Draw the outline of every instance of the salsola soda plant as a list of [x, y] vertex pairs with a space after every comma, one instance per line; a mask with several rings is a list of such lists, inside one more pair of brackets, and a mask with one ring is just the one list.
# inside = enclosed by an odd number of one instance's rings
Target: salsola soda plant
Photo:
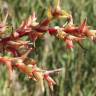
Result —
[[[73, 50], [74, 46], [73, 43], [77, 43], [81, 45], [82, 45], [82, 41], [83, 41], [88, 38], [94, 42], [96, 42], [96, 30], [90, 29], [88, 25], [86, 24], [87, 20], [86, 18], [79, 26], [76, 26], [73, 22], [73, 20], [72, 15], [61, 9], [59, 0], [56, 0], [56, 3], [54, 7], [52, 7], [48, 8], [48, 10], [47, 17], [42, 20], [43, 21], [38, 22], [35, 12], [25, 20], [23, 21], [22, 22], [20, 26], [16, 30], [12, 30], [15, 31], [10, 34], [11, 35], [6, 36], [7, 27], [9, 27], [6, 22], [8, 17], [8, 12], [5, 17], [5, 18], [0, 24], [0, 60], [0, 64], [4, 64], [7, 66], [9, 74], [9, 82], [12, 81], [13, 77], [13, 70], [18, 69], [19, 69], [19, 71], [25, 74], [33, 80], [37, 82], [39, 82], [38, 83], [42, 90], [43, 93], [44, 91], [44, 81], [45, 79], [48, 83], [48, 84], [52, 91], [53, 89], [53, 85], [57, 83], [49, 76], [49, 75], [62, 70], [62, 68], [51, 70], [46, 70], [42, 68], [39, 68], [37, 64], [37, 61], [31, 58], [30, 59], [29, 53], [31, 53], [36, 50], [35, 42], [39, 39], [43, 37], [44, 37], [45, 34], [48, 33], [51, 35], [49, 36], [53, 36], [61, 40], [65, 43], [66, 43], [66, 48], [70, 50]], [[64, 18], [66, 19], [66, 24], [65, 24], [61, 26], [51, 26], [50, 28], [49, 24], [55, 20], [61, 19]], [[12, 57], [4, 56], [4, 53], [10, 53]], [[28, 38], [27, 40], [24, 40], [21, 38], [25, 36], [29, 37]]]

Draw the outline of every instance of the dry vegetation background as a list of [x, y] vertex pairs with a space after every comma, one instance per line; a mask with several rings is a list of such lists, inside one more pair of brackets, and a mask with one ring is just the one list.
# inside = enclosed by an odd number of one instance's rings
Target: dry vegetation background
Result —
[[[83, 49], [77, 44], [75, 44], [75, 48], [74, 48], [73, 52], [68, 52], [70, 51], [66, 50], [64, 42], [58, 40], [54, 38], [47, 34], [46, 34], [44, 39], [39, 40], [36, 42], [37, 50], [30, 56], [33, 58], [37, 59], [39, 63], [38, 66], [42, 67], [46, 67], [45, 66], [49, 69], [53, 69], [61, 67], [64, 68], [62, 72], [53, 76], [53, 77], [57, 83], [58, 84], [54, 86], [54, 90], [51, 95], [54, 96], [96, 96], [96, 45], [94, 44], [89, 40], [82, 42], [85, 49]], [[38, 18], [38, 21], [42, 20], [46, 15], [47, 10], [50, 4], [53, 6], [53, 0], [0, 0], [0, 19], [1, 21], [3, 17], [5, 14], [3, 13], [7, 10], [9, 11], [10, 17], [7, 22], [15, 29], [16, 28], [20, 25], [21, 21], [28, 17], [35, 10]], [[14, 72], [14, 80], [11, 88], [7, 88], [7, 80], [8, 74], [7, 76], [6, 66], [0, 65], [0, 96], [33, 96], [33, 92], [36, 91], [35, 88], [35, 83], [23, 74], [18, 72], [18, 70]], [[88, 21], [88, 25], [93, 26], [94, 29], [96, 29], [96, 0], [61, 0], [62, 4], [61, 2], [62, 9], [64, 9], [72, 13], [74, 20], [75, 24], [78, 25], [82, 22], [81, 21], [87, 17]], [[61, 20], [59, 21], [55, 21], [55, 22], [51, 24], [57, 26], [64, 24], [65, 20]], [[45, 82], [45, 87], [46, 85], [44, 96], [50, 96], [50, 91], [48, 87]]]

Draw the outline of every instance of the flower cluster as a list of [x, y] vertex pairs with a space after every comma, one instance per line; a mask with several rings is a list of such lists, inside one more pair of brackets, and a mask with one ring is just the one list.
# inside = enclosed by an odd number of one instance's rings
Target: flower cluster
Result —
[[[94, 30], [89, 29], [89, 28], [86, 23], [87, 19], [86, 19], [82, 22], [80, 26], [76, 26], [73, 22], [73, 20], [72, 15], [63, 10], [61, 10], [60, 6], [60, 2], [59, 0], [55, 0], [57, 1], [54, 8], [51, 8], [51, 6], [48, 10], [48, 16], [44, 19], [42, 21], [38, 22], [37, 19], [35, 12], [25, 20], [24, 20], [18, 28], [8, 36], [2, 36], [7, 33], [5, 32], [8, 26], [6, 23], [6, 22], [8, 15], [8, 13], [6, 16], [4, 20], [1, 24], [0, 22], [0, 53], [1, 51], [0, 61], [1, 65], [3, 62], [7, 66], [9, 74], [9, 80], [12, 80], [12, 74], [14, 69], [17, 68], [23, 73], [27, 75], [31, 78], [37, 82], [39, 82], [43, 91], [44, 91], [44, 85], [43, 83], [44, 79], [47, 80], [48, 84], [49, 85], [51, 89], [53, 89], [53, 85], [57, 83], [50, 77], [51, 72], [52, 73], [57, 72], [62, 70], [63, 69], [47, 70], [43, 70], [43, 69], [38, 67], [37, 64], [36, 60], [33, 59], [28, 56], [28, 54], [34, 51], [35, 51], [35, 44], [36, 40], [43, 37], [45, 33], [49, 33], [51, 35], [49, 36], [54, 36], [57, 38], [58, 38], [66, 43], [67, 48], [72, 50], [74, 48], [73, 43], [74, 42], [81, 43], [83, 39], [89, 38], [93, 41], [96, 41], [96, 31]], [[53, 20], [62, 19], [62, 18], [66, 18], [67, 22], [66, 20], [67, 23], [61, 26], [54, 26], [50, 27], [49, 25]], [[4, 53], [8, 53], [10, 52], [12, 56], [10, 57], [4, 57], [3, 55]], [[24, 36], [27, 36], [28, 38], [28, 42], [27, 40], [23, 40], [20, 38]], [[31, 46], [29, 45], [33, 45], [33, 47]]]

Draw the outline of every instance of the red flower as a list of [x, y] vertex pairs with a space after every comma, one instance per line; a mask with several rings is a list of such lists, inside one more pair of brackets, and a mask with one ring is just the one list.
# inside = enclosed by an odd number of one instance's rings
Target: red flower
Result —
[[73, 43], [73, 41], [69, 38], [67, 38], [64, 40], [68, 49], [73, 49], [74, 48]]
[[2, 57], [0, 57], [0, 63], [2, 63], [6, 64], [6, 65], [8, 69], [9, 77], [9, 81], [12, 81], [12, 75], [13, 71], [12, 73], [13, 70], [12, 63], [10, 58]]
[[52, 91], [53, 89], [53, 85], [57, 83], [49, 76], [50, 75], [45, 73], [44, 75], [44, 79], [47, 80], [48, 84], [51, 89]]

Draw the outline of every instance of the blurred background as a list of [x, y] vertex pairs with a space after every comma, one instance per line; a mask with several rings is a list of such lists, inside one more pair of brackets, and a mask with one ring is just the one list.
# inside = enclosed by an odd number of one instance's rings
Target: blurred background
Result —
[[[63, 41], [58, 40], [46, 33], [44, 38], [37, 41], [36, 44], [36, 48], [37, 46], [36, 52], [35, 52], [31, 55], [30, 56], [38, 61], [38, 66], [48, 68], [48, 69], [63, 68], [63, 71], [58, 74], [54, 75], [53, 77], [57, 84], [54, 87], [54, 91], [51, 93], [45, 81], [45, 91], [43, 96], [96, 96], [96, 47], [94, 43], [88, 39], [81, 43], [85, 49], [81, 48], [78, 44], [75, 44], [75, 48], [74, 48], [73, 52], [67, 50]], [[37, 21], [41, 21], [42, 19], [46, 17], [47, 10], [50, 5], [53, 6], [54, 4], [53, 0], [0, 0], [0, 21], [2, 21], [6, 11], [8, 11], [10, 16], [9, 17], [7, 21], [8, 24], [13, 27], [14, 30], [20, 25], [21, 21], [25, 19], [35, 11], [38, 18]], [[8, 76], [6, 68], [6, 66], [0, 65], [0, 96], [33, 96], [33, 92], [36, 91], [35, 88], [35, 82], [29, 79], [24, 74], [20, 73], [19, 72], [18, 70], [14, 71], [14, 79], [12, 85], [12, 87], [8, 88], [7, 86], [8, 80]], [[93, 26], [92, 28], [96, 29], [96, 0], [61, 0], [61, 8], [71, 13], [74, 19], [74, 23], [77, 25], [81, 25], [80, 24], [87, 16], [87, 23], [89, 26]], [[62, 25], [66, 22], [62, 19], [63, 20], [58, 20], [53, 22], [50, 26], [55, 26]]]

